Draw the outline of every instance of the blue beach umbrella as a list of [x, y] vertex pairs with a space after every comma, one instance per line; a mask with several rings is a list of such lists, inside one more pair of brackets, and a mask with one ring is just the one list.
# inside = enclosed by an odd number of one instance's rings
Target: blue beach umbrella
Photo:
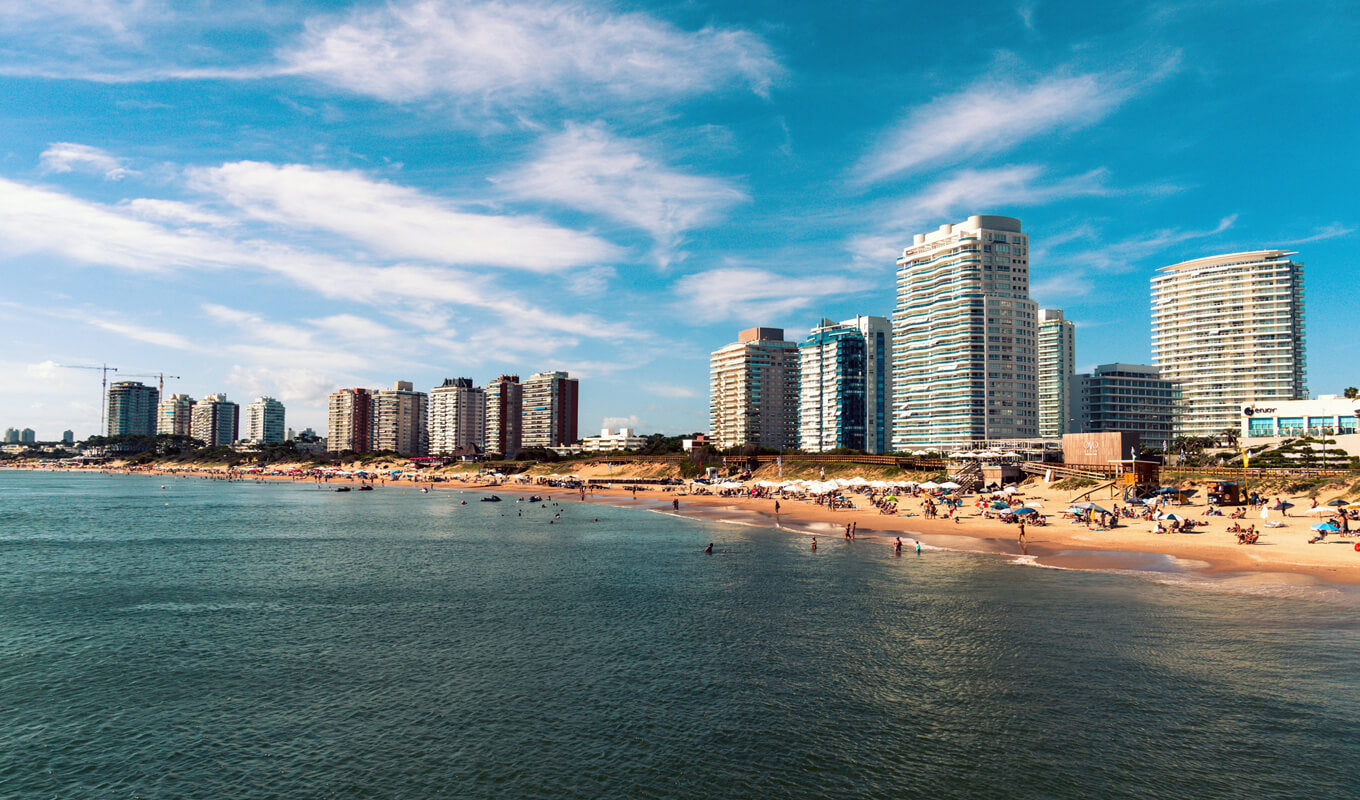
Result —
[[1027, 507], [1022, 507], [1015, 509], [1013, 513], [1017, 515], [1024, 515], [1039, 514], [1038, 510], [1033, 508]]
[[1339, 528], [1329, 522], [1323, 522], [1312, 525], [1311, 528], [1316, 531], [1339, 532]]

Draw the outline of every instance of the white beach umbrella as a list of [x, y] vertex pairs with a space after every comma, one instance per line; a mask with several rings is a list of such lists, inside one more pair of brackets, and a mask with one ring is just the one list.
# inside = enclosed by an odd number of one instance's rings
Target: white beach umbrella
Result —
[[1003, 454], [1002, 453], [1002, 457], [1011, 458], [1017, 458], [1021, 457], [1020, 454], [1014, 451], [1010, 451]]
[[1331, 515], [1336, 513], [1336, 509], [1326, 506], [1320, 506], [1309, 509], [1304, 513], [1314, 515], [1320, 515], [1324, 514]]
[[861, 486], [870, 485], [869, 481], [861, 476], [855, 476], [849, 479], [848, 484], [855, 486]]
[[930, 490], [939, 489], [941, 485], [932, 481], [929, 481], [918, 484], [919, 488]]
[[955, 489], [960, 488], [960, 484], [952, 481], [946, 481], [946, 482], [939, 484], [939, 488], [950, 489]]
[[916, 450], [911, 453], [911, 455], [916, 456], [923, 456], [927, 455], [927, 451], [921, 450]]
[[957, 452], [951, 453], [947, 457], [954, 458], [960, 458], [971, 457], [972, 453], [961, 451]]

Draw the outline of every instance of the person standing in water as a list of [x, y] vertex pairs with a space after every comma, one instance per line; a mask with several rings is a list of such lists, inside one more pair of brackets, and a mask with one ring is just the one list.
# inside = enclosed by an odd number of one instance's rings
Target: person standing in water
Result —
[[811, 542], [811, 549], [816, 552], [817, 546], [817, 541], [815, 537], [814, 537]]
[[679, 508], [679, 503], [678, 499], [673, 499], [673, 510], [678, 510]]
[[708, 554], [712, 554], [713, 550], [713, 543], [710, 542], [708, 546], [703, 551]]
[[894, 547], [894, 551], [895, 555], [900, 556], [901, 554], [903, 544], [900, 537], [897, 537], [895, 543]]
[[919, 540], [915, 540], [915, 548], [916, 554], [920, 555], [922, 551], [921, 544]]

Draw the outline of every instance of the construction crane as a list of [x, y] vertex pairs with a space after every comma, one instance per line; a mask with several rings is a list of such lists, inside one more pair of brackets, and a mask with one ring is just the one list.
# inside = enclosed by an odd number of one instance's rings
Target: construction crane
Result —
[[164, 378], [180, 379], [180, 376], [168, 375], [162, 372], [147, 374], [125, 374], [125, 377], [154, 377], [158, 378], [158, 394], [163, 396], [164, 388]]
[[117, 372], [118, 368], [104, 364], [99, 366], [81, 365], [57, 365], [58, 367], [63, 368], [98, 370], [102, 371], [100, 410], [100, 427], [97, 435], [106, 435], [105, 418], [105, 411], [107, 399], [108, 372]]

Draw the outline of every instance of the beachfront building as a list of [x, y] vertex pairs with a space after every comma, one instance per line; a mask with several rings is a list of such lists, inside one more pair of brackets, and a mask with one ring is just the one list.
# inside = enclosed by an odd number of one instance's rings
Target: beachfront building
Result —
[[61, 442], [64, 444], [69, 445], [74, 444], [74, 432], [70, 429], [63, 431]]
[[471, 445], [484, 449], [486, 441], [487, 397], [485, 389], [474, 386], [471, 378], [444, 379], [442, 385], [433, 389], [429, 397], [429, 452], [433, 455], [451, 454]]
[[1065, 319], [1061, 309], [1041, 309], [1038, 313], [1036, 336], [1037, 361], [1036, 380], [1038, 399], [1038, 436], [1049, 438], [1059, 438], [1065, 433], [1076, 431], [1078, 399], [1074, 387], [1075, 359], [1075, 327], [1073, 322]]
[[1029, 297], [1028, 241], [1017, 218], [975, 215], [958, 224], [946, 224], [931, 233], [917, 235], [897, 263], [897, 304], [894, 316], [893, 365], [893, 449], [897, 451], [930, 450], [972, 446], [978, 442], [1035, 438], [1038, 433], [1036, 305]]
[[20, 433], [19, 441], [23, 444], [36, 444], [36, 433], [34, 429], [28, 428], [24, 428]]
[[798, 419], [799, 448], [813, 453], [842, 448], [861, 450], [874, 454], [887, 452], [891, 435], [891, 324], [886, 317], [858, 316], [853, 319], [838, 323], [824, 318], [799, 346], [799, 396]]
[[579, 388], [578, 381], [569, 377], [567, 372], [557, 371], [538, 373], [530, 376], [523, 384], [522, 446], [552, 448], [573, 445], [578, 441], [578, 406]]
[[130, 435], [152, 436], [157, 433], [157, 408], [160, 392], [154, 387], [146, 386], [137, 381], [116, 381], [109, 386], [107, 397], [108, 401], [107, 436]]
[[209, 446], [222, 445], [232, 445], [238, 437], [239, 419], [239, 406], [235, 402], [229, 401], [224, 393], [209, 394], [192, 405], [190, 435]]
[[157, 434], [184, 436], [192, 436], [192, 410], [196, 401], [188, 394], [173, 394], [161, 400], [157, 407]]
[[1243, 440], [1255, 444], [1290, 437], [1345, 437], [1360, 434], [1360, 399], [1350, 399], [1335, 395], [1322, 395], [1315, 399], [1285, 401], [1265, 400], [1247, 402], [1240, 410], [1240, 435]]
[[374, 397], [372, 392], [364, 388], [339, 389], [329, 396], [327, 451], [338, 453], [347, 452], [366, 453], [373, 451], [374, 415]]
[[639, 450], [645, 447], [647, 443], [647, 438], [636, 435], [634, 430], [630, 428], [620, 428], [612, 434], [609, 428], [602, 428], [600, 436], [586, 437], [582, 440], [581, 446], [582, 452], [593, 453]]
[[758, 327], [739, 331], [738, 341], [712, 352], [710, 363], [710, 435], [717, 447], [728, 448], [751, 444], [774, 449], [795, 449], [798, 445], [799, 360], [797, 344], [784, 340], [784, 329]]
[[489, 383], [486, 389], [486, 452], [496, 453], [511, 459], [521, 451], [522, 440], [523, 387], [518, 375], [502, 375]]
[[1140, 442], [1150, 449], [1165, 450], [1169, 447], [1176, 390], [1175, 384], [1160, 377], [1158, 367], [1149, 365], [1115, 363], [1097, 366], [1092, 373], [1075, 376], [1077, 403], [1077, 430], [1069, 431], [1087, 433], [1126, 432], [1138, 434]]
[[425, 392], [414, 391], [412, 381], [396, 381], [392, 389], [379, 390], [374, 396], [374, 428], [373, 449], [381, 451], [392, 451], [405, 455], [426, 455], [428, 451], [428, 397]]
[[285, 407], [280, 401], [271, 397], [261, 396], [246, 406], [246, 425], [243, 440], [254, 443], [281, 443], [285, 441]]
[[7, 428], [4, 432], [3, 442], [9, 444], [14, 444], [19, 442], [19, 430], [14, 428]]
[[1295, 253], [1283, 250], [1260, 250], [1200, 258], [1161, 268], [1151, 282], [1154, 363], [1160, 367], [1162, 377], [1177, 383], [1179, 390], [1172, 435], [1214, 437], [1239, 427], [1241, 410], [1248, 402], [1273, 403], [1306, 397], [1303, 265], [1290, 260]]

